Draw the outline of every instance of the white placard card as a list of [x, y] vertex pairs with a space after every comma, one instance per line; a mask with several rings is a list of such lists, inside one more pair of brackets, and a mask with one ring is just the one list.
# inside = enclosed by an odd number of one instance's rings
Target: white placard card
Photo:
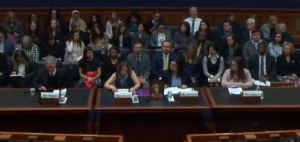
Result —
[[114, 98], [132, 98], [133, 96], [132, 97], [132, 92], [115, 92], [114, 94]]
[[54, 99], [58, 99], [59, 98], [59, 94], [51, 92], [42, 92], [41, 94], [41, 98], [45, 98]]
[[246, 97], [261, 97], [263, 93], [262, 91], [243, 91], [243, 96]]
[[198, 91], [181, 91], [180, 93], [180, 97], [198, 97]]

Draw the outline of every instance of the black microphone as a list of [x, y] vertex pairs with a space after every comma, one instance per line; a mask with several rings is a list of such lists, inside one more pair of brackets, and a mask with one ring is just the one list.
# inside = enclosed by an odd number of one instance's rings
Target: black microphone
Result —
[[72, 73], [65, 82], [61, 88], [61, 89], [65, 88], [65, 87], [68, 83], [70, 80], [71, 79], [73, 78], [74, 72], [74, 70]]

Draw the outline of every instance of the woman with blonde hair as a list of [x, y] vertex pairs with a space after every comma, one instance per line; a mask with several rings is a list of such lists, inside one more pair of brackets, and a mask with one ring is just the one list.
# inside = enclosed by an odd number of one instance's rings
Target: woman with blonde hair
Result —
[[109, 21], [107, 21], [106, 26], [106, 34], [107, 34], [109, 39], [111, 39], [114, 35], [114, 33], [120, 23], [122, 23], [122, 21], [118, 19], [118, 17], [116, 13], [114, 12], [113, 12]]
[[277, 17], [273, 15], [271, 15], [268, 19], [268, 23], [266, 23], [263, 25], [262, 26], [260, 29], [260, 30], [263, 34], [263, 37], [266, 39], [271, 39], [271, 37], [275, 34], [277, 23]]
[[18, 39], [22, 37], [24, 33], [24, 28], [21, 22], [17, 21], [15, 14], [13, 12], [9, 12], [6, 14], [6, 18], [5, 21], [2, 25], [2, 26], [7, 32], [7, 36], [8, 40], [10, 40], [13, 44], [14, 42], [14, 46], [16, 44]]

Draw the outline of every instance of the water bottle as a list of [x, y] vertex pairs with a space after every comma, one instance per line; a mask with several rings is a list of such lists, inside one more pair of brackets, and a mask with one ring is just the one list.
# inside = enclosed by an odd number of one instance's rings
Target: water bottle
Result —
[[172, 98], [172, 91], [170, 91], [172, 90], [168, 91], [168, 98]]

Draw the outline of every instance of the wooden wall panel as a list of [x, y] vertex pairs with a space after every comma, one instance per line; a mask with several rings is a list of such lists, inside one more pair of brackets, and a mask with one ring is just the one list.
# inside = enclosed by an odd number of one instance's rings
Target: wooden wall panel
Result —
[[[300, 30], [296, 30], [295, 25], [297, 15], [300, 16], [300, 9], [247, 9], [225, 8], [202, 8], [198, 9], [198, 13], [199, 17], [207, 19], [210, 21], [212, 26], [217, 26], [221, 20], [225, 20], [230, 13], [234, 13], [242, 25], [250, 15], [257, 15], [257, 21], [259, 26], [268, 21], [267, 20], [270, 15], [276, 15], [280, 23], [282, 22], [286, 23], [289, 32], [294, 36], [300, 36]], [[103, 21], [107, 21], [109, 19], [112, 12], [117, 12], [121, 20], [125, 21], [126, 18], [131, 11], [134, 10], [138, 11], [142, 16], [145, 21], [152, 19], [152, 15], [153, 11], [157, 9], [162, 11], [162, 15], [165, 20], [167, 25], [179, 25], [189, 14], [188, 8], [162, 8], [164, 7], [156, 8], [143, 7], [137, 8], [111, 8], [95, 7], [93, 8], [58, 8], [63, 16], [65, 21], [71, 17], [71, 13], [73, 9], [78, 9], [81, 13], [81, 17], [86, 21], [90, 20], [90, 15], [94, 13], [100, 13]], [[5, 19], [5, 14], [9, 11], [13, 11], [17, 14], [19, 21], [26, 22], [28, 18], [28, 14], [32, 12], [37, 13], [40, 19], [44, 19], [47, 15], [47, 13], [49, 8], [14, 8], [0, 8], [0, 22]]]

